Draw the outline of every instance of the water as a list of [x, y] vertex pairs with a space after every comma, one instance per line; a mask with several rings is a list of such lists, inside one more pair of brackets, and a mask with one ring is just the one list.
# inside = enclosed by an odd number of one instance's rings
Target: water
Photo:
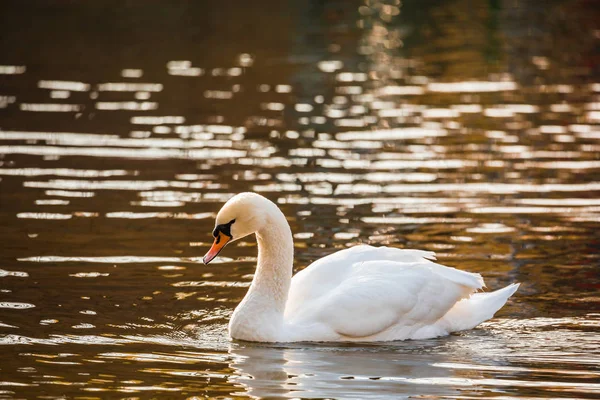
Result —
[[[0, 398], [272, 397], [335, 398], [395, 398], [413, 396], [456, 398], [598, 398], [600, 394], [600, 261], [600, 96], [598, 8], [585, 1], [488, 1], [406, 1], [400, 6], [375, 0], [367, 2], [143, 2], [5, 2], [2, 6], [0, 69], [0, 243]], [[296, 239], [295, 271], [332, 251], [359, 243], [434, 250], [442, 263], [482, 274], [491, 290], [518, 280], [523, 286], [495, 318], [471, 331], [433, 340], [361, 345], [330, 344], [258, 345], [228, 341], [226, 327], [229, 316], [246, 291], [255, 268], [256, 246], [251, 238], [226, 249], [220, 258], [206, 267], [199, 261], [210, 245], [215, 213], [230, 195], [249, 190], [260, 192], [278, 203], [288, 217]]]

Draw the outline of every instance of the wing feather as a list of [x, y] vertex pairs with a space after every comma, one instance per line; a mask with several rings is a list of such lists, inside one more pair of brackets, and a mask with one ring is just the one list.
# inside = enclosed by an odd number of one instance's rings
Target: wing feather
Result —
[[320, 259], [299, 273], [293, 278], [285, 314], [286, 320], [299, 324], [325, 323], [341, 336], [351, 338], [364, 338], [379, 334], [395, 326], [402, 326], [406, 329], [415, 331], [428, 324], [432, 324], [440, 318], [461, 299], [467, 297], [474, 291], [482, 287], [483, 281], [480, 276], [440, 265], [428, 260], [436, 258], [432, 252], [413, 250], [403, 250], [385, 247], [357, 246]]

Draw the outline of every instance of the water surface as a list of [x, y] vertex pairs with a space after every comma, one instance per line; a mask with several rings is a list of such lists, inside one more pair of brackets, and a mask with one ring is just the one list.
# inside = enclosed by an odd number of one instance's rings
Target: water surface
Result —
[[[598, 8], [585, 1], [548, 1], [542, 8], [534, 1], [373, 1], [363, 2], [178, 2], [4, 2], [1, 13], [0, 94], [0, 398], [171, 398], [206, 397], [395, 398], [413, 396], [455, 398], [597, 398], [600, 394], [600, 258], [600, 92]], [[256, 261], [256, 243], [250, 238], [226, 249], [218, 260], [205, 267], [200, 259], [210, 245], [214, 218], [223, 202], [240, 191], [256, 191], [277, 202], [287, 216], [295, 236], [295, 271], [333, 251], [359, 243], [434, 250], [443, 264], [483, 274], [490, 290], [521, 281], [520, 289], [495, 318], [473, 330], [434, 340], [375, 344], [331, 344], [257, 345], [228, 341], [226, 321], [249, 287]]]

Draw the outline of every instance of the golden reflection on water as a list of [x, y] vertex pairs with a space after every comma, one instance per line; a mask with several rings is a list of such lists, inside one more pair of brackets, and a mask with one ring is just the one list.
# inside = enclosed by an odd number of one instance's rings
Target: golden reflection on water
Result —
[[[250, 394], [261, 398], [273, 396], [327, 398], [334, 390], [340, 396], [353, 396], [367, 398], [378, 398], [396, 393], [401, 389], [404, 394], [420, 395], [424, 389], [432, 396], [448, 396], [453, 392], [443, 391], [443, 387], [454, 387], [456, 398], [464, 398], [476, 393], [481, 387], [542, 388], [552, 387], [551, 391], [572, 391], [592, 395], [600, 392], [600, 387], [595, 381], [599, 372], [590, 372], [585, 367], [592, 359], [566, 359], [565, 364], [575, 366], [569, 369], [547, 369], [543, 363], [551, 362], [555, 355], [549, 352], [537, 355], [530, 354], [533, 364], [526, 367], [516, 367], [506, 363], [509, 359], [522, 356], [516, 353], [521, 341], [532, 343], [549, 340], [552, 336], [564, 340], [564, 336], [542, 331], [543, 327], [581, 323], [578, 319], [535, 319], [516, 323], [522, 328], [525, 324], [531, 331], [514, 335], [508, 332], [514, 328], [512, 320], [503, 320], [495, 331], [502, 339], [503, 362], [487, 364], [481, 362], [481, 355], [488, 352], [489, 345], [485, 337], [472, 337], [470, 341], [463, 337], [444, 343], [438, 341], [416, 342], [372, 348], [292, 346], [285, 346], [275, 349], [258, 345], [232, 344], [228, 351], [234, 356], [232, 365], [238, 372], [232, 379], [243, 386]], [[570, 377], [572, 381], [559, 381], [563, 376]], [[594, 348], [596, 343], [587, 342]], [[378, 392], [371, 392], [376, 386]], [[463, 362], [451, 361], [458, 359]]]
[[[2, 29], [5, 60], [0, 67], [0, 186], [3, 248], [0, 275], [0, 397], [70, 396], [75, 397], [154, 396], [370, 398], [417, 396], [453, 398], [598, 397], [598, 263], [600, 140], [595, 11], [587, 3], [558, 1], [541, 8], [525, 2], [405, 2], [376, 0], [367, 2], [280, 3], [261, 6], [193, 3], [176, 10], [166, 4], [158, 17], [143, 3], [111, 8], [111, 14], [96, 5], [84, 13], [75, 5], [65, 6], [82, 21], [89, 21], [90, 12], [102, 21], [129, 21], [126, 33], [120, 23], [108, 24], [101, 38], [63, 13], [42, 21], [35, 13], [15, 5]], [[281, 205], [293, 229], [296, 251], [295, 272], [336, 249], [362, 243], [434, 250], [442, 263], [483, 274], [491, 289], [516, 280], [523, 283], [516, 297], [493, 320], [472, 331], [432, 341], [358, 345], [255, 345], [229, 342], [225, 331], [229, 316], [252, 280], [257, 250], [253, 240], [242, 241], [208, 267], [201, 261], [219, 205], [239, 191], [260, 191]]]

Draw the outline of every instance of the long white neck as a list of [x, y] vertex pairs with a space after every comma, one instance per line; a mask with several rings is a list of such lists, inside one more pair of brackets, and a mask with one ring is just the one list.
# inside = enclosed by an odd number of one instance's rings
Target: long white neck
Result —
[[291, 281], [293, 262], [293, 240], [291, 230], [284, 215], [274, 204], [262, 229], [256, 232], [258, 247], [258, 262], [256, 272], [251, 285], [246, 295], [234, 312], [229, 324], [230, 334], [235, 339], [262, 341], [277, 341], [277, 336], [281, 331], [283, 324], [283, 317]]

